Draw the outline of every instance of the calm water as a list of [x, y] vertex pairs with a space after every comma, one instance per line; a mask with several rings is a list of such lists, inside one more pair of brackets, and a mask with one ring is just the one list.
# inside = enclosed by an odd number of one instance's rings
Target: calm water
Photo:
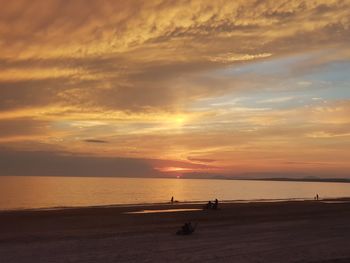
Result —
[[107, 178], [61, 177], [6, 177], [0, 177], [0, 210], [30, 208], [70, 207], [75, 206], [89, 206], [102, 205], [168, 202], [173, 195], [178, 201], [200, 201], [218, 198], [220, 200], [246, 200], [269, 199], [312, 198], [317, 192], [322, 198], [329, 197], [350, 197], [350, 184], [340, 183], [283, 182], [255, 181], [214, 180], [188, 179], [163, 179]]

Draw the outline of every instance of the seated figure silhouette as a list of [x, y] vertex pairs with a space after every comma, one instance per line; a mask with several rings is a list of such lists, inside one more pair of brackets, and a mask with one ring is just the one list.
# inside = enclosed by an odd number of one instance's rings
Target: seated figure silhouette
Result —
[[215, 199], [215, 201], [213, 205], [212, 206], [213, 209], [218, 209], [218, 199]]
[[211, 201], [208, 201], [208, 202], [205, 207], [206, 209], [210, 209], [214, 206], [213, 205]]
[[206, 209], [214, 209], [214, 210], [218, 209], [218, 205], [219, 205], [218, 199], [214, 199], [216, 200], [214, 202], [210, 201], [208, 201], [208, 203], [203, 207]]
[[191, 222], [188, 222], [184, 224], [181, 228], [181, 229], [177, 231], [177, 235], [188, 235], [192, 234], [195, 230], [196, 226], [193, 226]]

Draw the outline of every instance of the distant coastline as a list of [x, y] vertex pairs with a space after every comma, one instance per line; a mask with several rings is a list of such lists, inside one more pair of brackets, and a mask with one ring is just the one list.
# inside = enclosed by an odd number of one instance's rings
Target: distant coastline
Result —
[[325, 182], [344, 183], [350, 183], [350, 179], [342, 178], [241, 178], [233, 180], [241, 180], [260, 181], [283, 181], [302, 182]]
[[328, 178], [306, 177], [297, 178], [285, 177], [260, 177], [262, 178], [254, 177], [248, 177], [236, 176], [238, 177], [230, 176], [219, 175], [209, 176], [203, 176], [199, 177], [199, 176], [188, 175], [184, 175], [180, 177], [183, 179], [207, 179], [228, 180], [233, 180], [254, 181], [277, 181], [290, 182], [288, 181], [295, 182], [324, 182], [333, 183], [331, 182], [338, 183], [350, 183], [350, 178]]

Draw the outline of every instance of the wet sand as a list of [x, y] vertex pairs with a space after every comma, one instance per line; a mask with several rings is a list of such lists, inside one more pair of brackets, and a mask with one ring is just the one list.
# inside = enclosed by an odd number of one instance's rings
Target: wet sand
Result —
[[[197, 210], [157, 213], [128, 213], [146, 210], [173, 209], [195, 209], [202, 208], [203, 204], [185, 204], [119, 207], [103, 207], [54, 210], [0, 212], [0, 262], [169, 262], [320, 262], [325, 263], [336, 262], [341, 263], [350, 261], [350, 203], [336, 202], [298, 201], [263, 203], [235, 203], [221, 204], [219, 210]], [[177, 236], [175, 233], [186, 220], [199, 223], [195, 233], [189, 236]]]

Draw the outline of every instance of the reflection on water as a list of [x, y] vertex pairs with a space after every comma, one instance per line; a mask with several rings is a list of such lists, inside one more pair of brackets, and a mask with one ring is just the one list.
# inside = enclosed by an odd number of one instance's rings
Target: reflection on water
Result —
[[311, 199], [318, 193], [321, 198], [350, 197], [350, 184], [344, 183], [295, 182], [249, 181], [192, 179], [173, 179], [105, 178], [67, 177], [18, 177], [0, 177], [0, 209], [37, 208], [83, 206], [122, 204], [155, 203], [169, 202], [172, 195], [178, 201], [198, 201], [219, 199], [220, 200], [245, 200], [268, 199], [296, 199], [300, 198]]
[[169, 213], [180, 212], [197, 211], [204, 210], [202, 209], [198, 209], [192, 208], [194, 209], [168, 209], [150, 210], [143, 210], [139, 211], [125, 212], [125, 214], [141, 214], [158, 213]]

